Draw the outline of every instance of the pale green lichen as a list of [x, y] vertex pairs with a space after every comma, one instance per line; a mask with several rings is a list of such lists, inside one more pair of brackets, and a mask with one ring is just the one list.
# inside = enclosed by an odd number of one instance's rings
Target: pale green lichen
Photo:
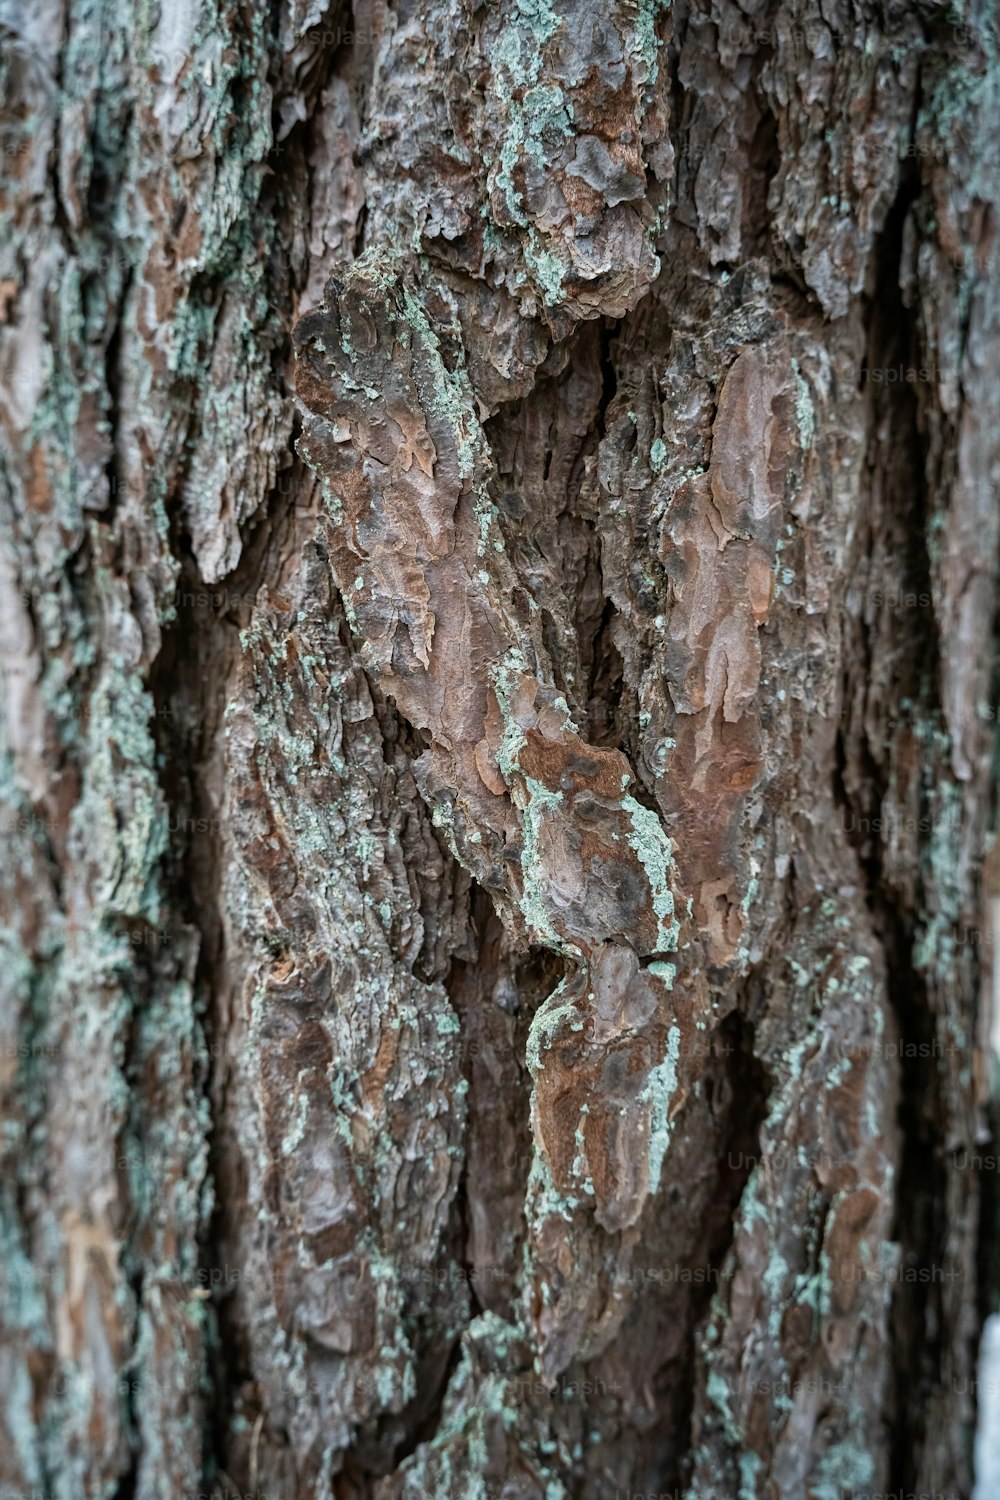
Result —
[[543, 1067], [542, 1053], [550, 1047], [554, 1034], [565, 1025], [574, 1030], [581, 1029], [575, 1004], [572, 1000], [564, 998], [567, 992], [567, 981], [563, 979], [533, 1015], [526, 1045], [526, 1064], [533, 1078]]
[[859, 1494], [871, 1490], [875, 1475], [874, 1461], [871, 1454], [848, 1439], [843, 1439], [832, 1444], [821, 1456], [816, 1475], [811, 1484], [811, 1490], [816, 1500], [843, 1500], [844, 1494]]
[[281, 1141], [281, 1151], [284, 1156], [291, 1156], [301, 1144], [305, 1136], [308, 1118], [309, 1095], [302, 1087], [304, 1073], [300, 1070], [298, 1077], [299, 1092], [295, 1101], [294, 1112]]
[[762, 1467], [762, 1463], [758, 1454], [752, 1451], [744, 1451], [739, 1458], [740, 1487], [739, 1494], [739, 1500], [757, 1500], [758, 1492], [758, 1480]]
[[643, 65], [643, 72], [638, 75], [648, 91], [657, 80], [658, 72], [658, 53], [663, 44], [656, 31], [659, 16], [670, 8], [670, 0], [637, 0], [635, 28], [637, 51]]
[[463, 480], [473, 481], [483, 466], [484, 438], [475, 414], [476, 408], [473, 390], [464, 363], [453, 370], [448, 368], [441, 355], [440, 342], [420, 302], [406, 286], [403, 297], [406, 316], [418, 340], [418, 347], [431, 363], [431, 377], [423, 392], [428, 411], [447, 426], [457, 455], [459, 475]]
[[589, 1164], [586, 1152], [585, 1127], [584, 1121], [589, 1112], [588, 1104], [583, 1104], [580, 1109], [580, 1120], [574, 1134], [575, 1153], [571, 1168], [571, 1174], [583, 1193], [589, 1197], [593, 1197], [595, 1190], [590, 1174]]
[[666, 1053], [662, 1061], [651, 1070], [646, 1086], [637, 1097], [637, 1102], [649, 1105], [649, 1135], [647, 1151], [650, 1193], [655, 1196], [659, 1188], [662, 1166], [671, 1136], [670, 1109], [677, 1088], [680, 1045], [680, 1030], [675, 1024], [668, 1032]]
[[511, 219], [529, 232], [524, 259], [550, 306], [565, 301], [563, 264], [545, 245], [526, 209], [512, 175], [525, 157], [539, 170], [548, 171], [558, 143], [572, 138], [571, 105], [558, 84], [542, 83], [544, 68], [543, 50], [564, 23], [547, 0], [517, 0], [518, 19], [503, 29], [492, 54], [493, 76], [506, 121], [497, 162], [488, 161], [490, 188], [500, 188]]
[[[530, 1208], [532, 1226], [537, 1234], [548, 1218], [559, 1217], [570, 1223], [578, 1210], [584, 1206], [584, 1201], [574, 1195], [563, 1194], [555, 1186], [545, 1154], [536, 1149], [533, 1154], [529, 1170], [525, 1202]], [[529, 1251], [526, 1244], [524, 1252], [526, 1276], [530, 1278], [532, 1270]]]
[[676, 966], [671, 963], [657, 960], [649, 963], [648, 968], [649, 973], [662, 980], [667, 990], [672, 990], [676, 975]]
[[653, 909], [658, 919], [659, 933], [658, 951], [676, 951], [680, 931], [679, 924], [674, 918], [674, 900], [669, 881], [669, 869], [672, 863], [672, 846], [655, 813], [644, 807], [634, 797], [626, 796], [622, 798], [622, 807], [631, 822], [627, 840], [643, 866], [649, 884]]
[[533, 272], [537, 282], [544, 292], [549, 305], [555, 306], [566, 298], [562, 282], [564, 267], [557, 257], [547, 250], [536, 250], [529, 244], [524, 250], [525, 260]]
[[930, 835], [922, 853], [928, 869], [928, 884], [934, 896], [935, 908], [925, 918], [913, 951], [913, 962], [916, 970], [935, 972], [949, 981], [955, 965], [956, 933], [960, 930], [962, 914], [961, 863], [957, 856], [962, 841], [963, 799], [961, 789], [952, 781], [940, 778], [928, 791], [931, 802]]
[[706, 1396], [721, 1417], [723, 1430], [728, 1441], [735, 1447], [740, 1447], [741, 1437], [732, 1411], [728, 1384], [713, 1363], [709, 1369], [706, 1381]]
[[546, 817], [558, 816], [563, 799], [561, 793], [552, 791], [533, 778], [527, 776], [524, 780], [527, 800], [522, 810], [522, 832], [523, 842], [521, 862], [523, 885], [519, 903], [530, 933], [539, 941], [547, 944], [558, 951], [569, 953], [575, 951], [553, 926], [549, 912], [548, 882], [542, 837]]
[[816, 429], [816, 416], [808, 383], [800, 372], [798, 362], [793, 358], [792, 365], [796, 382], [795, 412], [800, 446], [803, 450], [809, 449], [814, 441]]

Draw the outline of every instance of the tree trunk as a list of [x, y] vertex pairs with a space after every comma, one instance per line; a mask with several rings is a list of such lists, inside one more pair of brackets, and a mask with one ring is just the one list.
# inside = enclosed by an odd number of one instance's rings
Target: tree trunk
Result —
[[994, 732], [1000, 443], [1000, 84], [991, 9], [793, 0], [738, 9], [726, 0], [366, 4], [79, 0], [0, 0], [4, 233], [0, 271], [2, 668], [0, 1496], [550, 1499], [649, 1491], [701, 1500], [854, 1500], [888, 1488], [969, 1494], [975, 1342], [989, 1292], [985, 945]]

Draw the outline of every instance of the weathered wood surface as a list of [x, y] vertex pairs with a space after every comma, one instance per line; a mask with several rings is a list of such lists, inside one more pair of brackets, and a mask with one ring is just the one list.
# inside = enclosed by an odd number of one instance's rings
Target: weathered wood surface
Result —
[[675, 1491], [696, 1500], [856, 1499], [890, 1487], [969, 1492], [970, 1379], [982, 1298], [985, 1011], [980, 997], [994, 737], [1000, 453], [1000, 90], [993, 9], [930, 4], [549, 3], [247, 4], [1, 3], [0, 662], [0, 943], [0, 1495], [163, 1499], [235, 1491], [279, 1500], [556, 1497]]

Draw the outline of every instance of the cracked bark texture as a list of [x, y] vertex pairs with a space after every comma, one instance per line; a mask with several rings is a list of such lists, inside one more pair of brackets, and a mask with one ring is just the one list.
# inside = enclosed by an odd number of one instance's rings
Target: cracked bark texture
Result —
[[6, 1500], [254, 1494], [274, 1500], [554, 1500], [640, 1490], [704, 1500], [855, 1499], [892, 1486], [968, 1495], [973, 1369], [996, 1193], [968, 1163], [988, 1139], [984, 970], [994, 729], [1000, 462], [1000, 89], [993, 8], [838, 0], [615, 0], [607, 7], [532, 0], [248, 4], [1, 0], [0, 565], [0, 944], [0, 1492]]

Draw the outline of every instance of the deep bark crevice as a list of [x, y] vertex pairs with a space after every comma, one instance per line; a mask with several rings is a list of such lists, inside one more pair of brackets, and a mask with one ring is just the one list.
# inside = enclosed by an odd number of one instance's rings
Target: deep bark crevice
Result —
[[[900, 1245], [902, 1275], [894, 1292], [892, 1309], [894, 1394], [891, 1422], [891, 1480], [907, 1489], [916, 1485], [927, 1435], [925, 1415], [930, 1394], [940, 1376], [945, 1326], [937, 1273], [943, 1271], [948, 1197], [943, 1160], [946, 1113], [941, 1097], [940, 1038], [926, 978], [915, 965], [912, 898], [898, 888], [886, 869], [882, 818], [898, 816], [883, 745], [878, 756], [865, 737], [858, 756], [865, 796], [848, 799], [859, 826], [855, 842], [866, 872], [867, 897], [885, 960], [889, 1001], [901, 1047], [899, 1121], [903, 1154], [896, 1186], [894, 1241]], [[929, 511], [917, 401], [911, 384], [902, 383], [880, 390], [873, 402], [870, 428], [872, 480], [881, 494], [880, 511], [869, 518], [869, 570], [876, 565], [874, 526], [881, 526], [882, 565], [898, 570], [887, 575], [888, 597], [933, 598], [926, 539]], [[913, 622], [897, 607], [862, 629], [861, 651], [851, 668], [868, 685], [886, 676], [886, 661], [900, 701], [922, 707], [932, 723], [938, 719], [939, 645], [933, 610], [924, 607]], [[868, 352], [862, 378], [919, 361], [913, 317], [900, 292], [905, 222], [920, 189], [913, 163], [902, 171], [898, 195], [876, 250], [877, 277], [870, 311]], [[931, 812], [924, 786], [916, 816], [922, 820]], [[882, 723], [898, 705], [877, 703]]]
[[[693, 1467], [693, 1429], [698, 1365], [713, 1298], [736, 1235], [735, 1216], [753, 1169], [761, 1157], [761, 1131], [767, 1112], [772, 1080], [755, 1049], [755, 1029], [746, 1012], [749, 1007], [740, 1006], [725, 1017], [716, 1034], [711, 1062], [704, 1076], [703, 1086], [709, 1110], [718, 1122], [719, 1134], [716, 1186], [704, 1229], [701, 1252], [695, 1268], [707, 1272], [704, 1282], [694, 1286], [688, 1311], [689, 1326], [683, 1366], [677, 1381], [681, 1396], [670, 1413], [670, 1422], [680, 1441], [670, 1455], [670, 1469], [656, 1475], [657, 1485], [688, 1484]], [[754, 986], [751, 978], [743, 987], [745, 994]]]
[[254, 1387], [253, 1364], [246, 1334], [233, 1306], [231, 1288], [213, 1286], [212, 1272], [223, 1264], [229, 1237], [232, 1183], [218, 1135], [226, 1120], [227, 1041], [224, 1018], [217, 1014], [214, 1002], [225, 990], [224, 916], [220, 903], [223, 832], [216, 795], [210, 779], [228, 696], [228, 683], [239, 648], [237, 631], [249, 623], [254, 595], [273, 570], [282, 539], [293, 525], [299, 486], [309, 484], [296, 462], [280, 478], [263, 504], [244, 525], [241, 558], [236, 568], [217, 583], [208, 585], [200, 573], [189, 536], [176, 519], [172, 531], [172, 552], [180, 561], [173, 622], [163, 630], [161, 649], [150, 668], [148, 684], [153, 706], [153, 733], [158, 748], [159, 778], [173, 830], [166, 881], [172, 912], [198, 939], [193, 983], [197, 1018], [207, 1052], [207, 1065], [197, 1083], [209, 1106], [208, 1163], [205, 1190], [212, 1193], [213, 1207], [198, 1240], [199, 1264], [213, 1293], [205, 1312], [205, 1438], [202, 1455], [202, 1478], [207, 1490], [227, 1473], [229, 1434], [240, 1394]]
[[[889, 985], [899, 1029], [909, 1055], [903, 1062], [899, 1120], [905, 1145], [897, 1187], [897, 1218], [893, 1236], [902, 1248], [901, 1265], [908, 1270], [943, 1272], [946, 1235], [946, 1201], [943, 1118], [938, 1101], [940, 1075], [937, 1063], [939, 1043], [925, 987], [912, 967], [910, 936], [896, 914], [893, 935], [884, 937]], [[927, 1397], [940, 1378], [944, 1321], [937, 1279], [928, 1282], [903, 1280], [897, 1289], [893, 1306], [893, 1336], [896, 1384], [891, 1457], [893, 1482], [910, 1488], [916, 1480], [926, 1436]], [[884, 923], [893, 919], [883, 908]]]
[[[994, 721], [992, 792], [990, 810], [990, 837], [987, 867], [992, 866], [992, 879], [984, 878], [980, 895], [979, 925], [966, 935], [974, 947], [978, 959], [984, 991], [991, 984], [993, 966], [998, 962], [995, 931], [991, 930], [995, 904], [1000, 898], [997, 866], [1000, 843], [1000, 684], [1000, 652], [993, 652], [989, 704], [993, 705]], [[980, 1175], [981, 1195], [978, 1240], [976, 1250], [977, 1304], [979, 1323], [983, 1324], [990, 1315], [1000, 1313], [1000, 1170], [986, 1170]], [[1000, 1063], [989, 1053], [984, 1061], [989, 1095], [986, 1110], [986, 1139], [976, 1147], [993, 1156], [995, 1166], [1000, 1168]], [[991, 640], [1000, 640], [1000, 614], [999, 610], [993, 622]]]
[[[177, 588], [181, 605], [173, 625], [164, 632], [161, 650], [151, 669], [149, 685], [155, 713], [156, 736], [161, 761], [160, 782], [175, 826], [171, 880], [172, 896], [181, 919], [198, 933], [198, 953], [194, 981], [199, 1017], [210, 1061], [199, 1086], [213, 1106], [217, 1069], [211, 1065], [212, 1053], [225, 1057], [225, 1038], [218, 1028], [210, 1001], [222, 972], [222, 931], [218, 897], [219, 849], [218, 814], [201, 774], [218, 725], [219, 686], [224, 682], [228, 653], [222, 643], [226, 630], [208, 599], [209, 593], [185, 538], [178, 537], [176, 547], [182, 559]], [[209, 1491], [224, 1466], [223, 1441], [228, 1421], [231, 1390], [236, 1387], [239, 1342], [220, 1305], [213, 1301], [206, 1310], [206, 1356], [208, 1380], [202, 1460], [202, 1480]], [[199, 1246], [199, 1265], [209, 1271], [219, 1263], [225, 1207], [222, 1194], [216, 1190], [212, 1218], [203, 1228]], [[208, 1166], [209, 1184], [220, 1182], [215, 1124], [218, 1117], [212, 1107]], [[216, 649], [205, 649], [210, 640]]]

